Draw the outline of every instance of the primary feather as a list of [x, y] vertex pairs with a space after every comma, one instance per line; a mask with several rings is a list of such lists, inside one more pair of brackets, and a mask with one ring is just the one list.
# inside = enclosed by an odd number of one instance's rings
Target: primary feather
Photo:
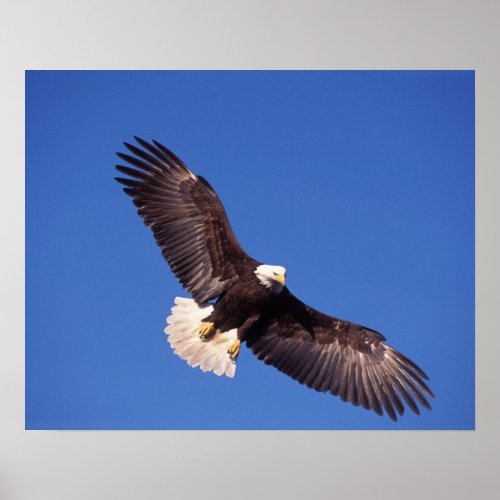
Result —
[[133, 178], [116, 178], [127, 187], [123, 190], [131, 197], [146, 225], [151, 228], [164, 257], [181, 283], [196, 301], [205, 302], [218, 297], [233, 279], [237, 278], [240, 266], [252, 261], [242, 249], [231, 228], [223, 206], [218, 197], [205, 179], [192, 173], [172, 152], [156, 141], [152, 145], [137, 137], [138, 142], [146, 151], [125, 142], [126, 148], [136, 156], [117, 153], [120, 158], [136, 168], [118, 165], [117, 170]]

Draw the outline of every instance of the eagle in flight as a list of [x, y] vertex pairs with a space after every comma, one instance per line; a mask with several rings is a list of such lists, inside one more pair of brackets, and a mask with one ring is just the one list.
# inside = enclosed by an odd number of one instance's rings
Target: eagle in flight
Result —
[[215, 191], [204, 178], [194, 173], [172, 152], [157, 141], [150, 143], [135, 136], [138, 146], [124, 143], [130, 154], [117, 153], [118, 157], [131, 166], [117, 165], [117, 170], [129, 177], [115, 179], [125, 186], [124, 191], [131, 197], [146, 225], [150, 227], [165, 259], [175, 275], [192, 298], [176, 298], [165, 331], [173, 351], [191, 366], [220, 375], [234, 376], [241, 344], [245, 343], [259, 359], [316, 391], [329, 393], [382, 415], [385, 411], [393, 421], [403, 414], [406, 405], [415, 413], [420, 414], [417, 403], [430, 410], [426, 396], [434, 397], [424, 380], [429, 378], [415, 363], [385, 343], [385, 337], [375, 330], [324, 314], [301, 302], [286, 287], [286, 269], [282, 266], [264, 264], [247, 255], [239, 243], [230, 225], [224, 208]]

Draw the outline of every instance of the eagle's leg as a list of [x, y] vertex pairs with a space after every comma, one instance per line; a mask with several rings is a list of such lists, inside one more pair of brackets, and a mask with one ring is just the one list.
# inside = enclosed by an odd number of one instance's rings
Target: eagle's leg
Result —
[[213, 322], [202, 322], [201, 326], [199, 330], [199, 335], [200, 339], [204, 341], [210, 339], [216, 332], [216, 330]]
[[240, 351], [241, 342], [240, 339], [236, 339], [229, 349], [228, 352], [231, 361], [236, 362]]

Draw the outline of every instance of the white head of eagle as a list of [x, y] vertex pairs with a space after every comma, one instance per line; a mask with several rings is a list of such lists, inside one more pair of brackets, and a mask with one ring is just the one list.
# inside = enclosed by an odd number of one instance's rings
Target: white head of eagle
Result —
[[259, 280], [261, 284], [270, 289], [275, 293], [280, 293], [285, 285], [286, 270], [283, 266], [279, 266], [262, 264], [256, 268], [254, 272]]

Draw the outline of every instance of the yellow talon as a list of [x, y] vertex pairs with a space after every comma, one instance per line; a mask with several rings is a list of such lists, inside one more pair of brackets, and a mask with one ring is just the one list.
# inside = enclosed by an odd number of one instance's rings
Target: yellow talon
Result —
[[236, 339], [229, 349], [228, 352], [230, 359], [235, 363], [238, 357], [240, 351], [241, 341], [238, 339]]
[[204, 322], [200, 328], [199, 331], [199, 336], [201, 340], [205, 341], [215, 333], [214, 323], [212, 322]]

